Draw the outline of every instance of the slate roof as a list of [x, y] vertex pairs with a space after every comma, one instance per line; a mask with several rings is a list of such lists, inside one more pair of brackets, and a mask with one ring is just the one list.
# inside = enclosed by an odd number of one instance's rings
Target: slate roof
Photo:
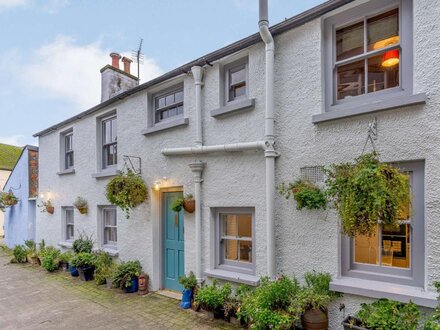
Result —
[[0, 143], [0, 170], [7, 170], [12, 171], [17, 161], [20, 156], [23, 149], [22, 147], [13, 146], [13, 145], [4, 144]]

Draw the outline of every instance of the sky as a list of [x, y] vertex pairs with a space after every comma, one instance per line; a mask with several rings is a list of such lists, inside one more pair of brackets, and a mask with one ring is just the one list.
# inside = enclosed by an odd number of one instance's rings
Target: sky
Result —
[[[113, 51], [128, 56], [137, 48], [141, 37], [143, 41], [144, 64], [140, 67], [141, 83], [145, 82], [190, 61], [254, 33], [258, 32], [258, 0], [58, 0], [0, 0], [0, 143], [19, 145], [31, 144], [38, 145], [38, 140], [32, 137], [33, 134], [98, 104], [100, 100], [100, 69], [111, 61], [109, 53]], [[323, 0], [269, 0], [269, 22], [273, 25], [323, 2]]]

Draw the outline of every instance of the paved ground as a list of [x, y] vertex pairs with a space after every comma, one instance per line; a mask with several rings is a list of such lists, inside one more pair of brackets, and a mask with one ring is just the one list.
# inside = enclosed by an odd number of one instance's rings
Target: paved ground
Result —
[[178, 308], [179, 301], [155, 294], [151, 294], [142, 297], [135, 294], [123, 294], [119, 289], [108, 289], [103, 286], [97, 286], [92, 282], [82, 282], [77, 278], [72, 278], [69, 273], [59, 272], [51, 274], [38, 267], [27, 265], [9, 264], [10, 257], [0, 247], [0, 329], [139, 329], [234, 329], [231, 325], [225, 322], [208, 318], [206, 314], [182, 310]]

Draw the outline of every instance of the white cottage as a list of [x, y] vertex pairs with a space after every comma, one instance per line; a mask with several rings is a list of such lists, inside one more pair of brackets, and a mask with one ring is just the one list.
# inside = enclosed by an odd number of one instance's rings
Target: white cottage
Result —
[[[261, 275], [294, 274], [300, 277], [309, 270], [330, 272], [334, 278], [332, 288], [346, 295], [331, 307], [330, 320], [332, 330], [338, 328], [344, 316], [357, 310], [360, 304], [382, 296], [402, 301], [412, 300], [421, 306], [433, 308], [437, 302], [432, 282], [440, 279], [440, 227], [438, 223], [440, 186], [436, 180], [440, 175], [440, 128], [439, 121], [440, 87], [438, 83], [440, 38], [440, 0], [331, 0], [268, 29], [267, 12], [261, 9], [258, 33], [202, 57], [141, 85], [129, 72], [129, 59], [123, 59], [125, 70], [119, 70], [119, 54], [112, 54], [113, 64], [102, 69], [102, 103], [86, 111], [38, 133], [40, 149], [40, 190], [55, 206], [55, 214], [38, 213], [36, 237], [50, 244], [69, 248], [77, 233], [84, 231], [95, 236], [96, 245], [123, 260], [139, 259], [150, 277], [152, 289], [178, 289], [177, 277], [184, 272], [194, 271], [199, 279], [213, 278], [255, 285]], [[276, 185], [302, 176], [320, 182], [319, 167], [330, 164], [350, 161], [362, 152], [368, 132], [375, 135], [374, 143], [383, 161], [393, 162], [410, 173], [413, 193], [413, 212], [397, 232], [378, 227], [376, 239], [350, 239], [341, 235], [335, 211], [297, 211], [294, 203], [276, 194]], [[137, 166], [149, 188], [148, 201], [134, 210], [129, 220], [105, 199], [104, 190], [109, 180], [130, 161]], [[170, 208], [171, 201], [185, 193], [192, 193], [197, 201], [195, 214], [183, 213], [176, 220]], [[70, 206], [78, 195], [87, 198], [89, 205], [88, 215], [82, 215]], [[392, 258], [385, 261], [380, 255], [385, 246], [393, 246]], [[344, 303], [345, 309], [339, 311], [339, 303]]]

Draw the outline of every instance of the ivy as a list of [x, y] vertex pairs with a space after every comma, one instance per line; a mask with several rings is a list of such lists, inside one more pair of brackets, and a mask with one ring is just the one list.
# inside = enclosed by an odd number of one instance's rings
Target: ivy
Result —
[[110, 203], [119, 207], [126, 213], [126, 218], [128, 219], [130, 214], [130, 210], [137, 206], [146, 200], [148, 194], [146, 185], [140, 176], [136, 174], [132, 171], [128, 170], [125, 174], [121, 172], [108, 183], [106, 187], [106, 197]]
[[310, 181], [304, 180], [299, 179], [292, 183], [281, 183], [278, 188], [278, 192], [288, 200], [292, 195], [297, 204], [296, 208], [300, 210], [304, 208], [311, 210], [316, 209], [326, 209], [327, 205], [327, 200], [324, 192], [320, 188]]

